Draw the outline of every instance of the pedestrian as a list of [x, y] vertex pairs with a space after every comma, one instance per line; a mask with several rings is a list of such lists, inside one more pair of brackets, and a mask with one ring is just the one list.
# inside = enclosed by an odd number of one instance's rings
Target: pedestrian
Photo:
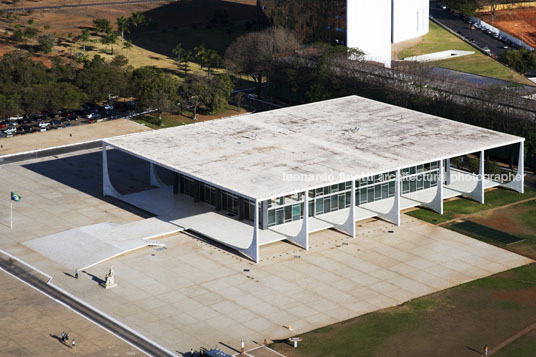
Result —
[[71, 348], [74, 348], [75, 346], [75, 339], [73, 339], [71, 344]]
[[488, 354], [488, 345], [485, 345], [484, 348], [484, 355], [487, 356]]
[[75, 279], [78, 279], [78, 269], [75, 269], [74, 273]]
[[60, 342], [61, 341], [63, 343], [64, 343], [66, 334], [64, 333], [66, 332], [62, 331], [61, 336]]

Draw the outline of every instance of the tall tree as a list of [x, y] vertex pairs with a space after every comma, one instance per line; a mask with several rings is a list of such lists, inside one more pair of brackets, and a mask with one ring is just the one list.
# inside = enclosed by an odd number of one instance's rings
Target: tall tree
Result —
[[249, 33], [236, 39], [226, 50], [225, 59], [226, 65], [229, 70], [235, 73], [250, 76], [254, 81], [256, 85], [258, 98], [261, 97], [262, 82], [270, 72], [273, 59], [276, 54], [292, 51], [299, 48], [299, 44], [294, 35], [290, 32], [281, 28], [269, 28], [263, 31]]
[[200, 65], [201, 69], [205, 66], [207, 57], [207, 50], [204, 44], [199, 44], [201, 45], [194, 47], [195, 60], [196, 59]]
[[189, 66], [190, 60], [191, 62], [193, 58], [193, 54], [192, 51], [187, 50], [183, 52], [182, 59], [182, 60], [184, 64], [184, 71], [185, 77], [186, 77], [188, 73]]
[[129, 23], [128, 19], [123, 16], [122, 16], [118, 18], [117, 17], [116, 23], [118, 30], [119, 32], [120, 30], [121, 38], [121, 42], [125, 41], [124, 40], [124, 34], [129, 32]]
[[86, 49], [86, 43], [89, 39], [90, 38], [90, 34], [89, 30], [85, 29], [83, 29], [80, 35], [80, 40], [82, 41], [83, 45], [83, 50], [85, 53]]
[[128, 61], [128, 56], [129, 52], [133, 47], [133, 43], [129, 40], [127, 40], [123, 42], [123, 48], [126, 52], [126, 57]]
[[111, 24], [110, 26], [110, 21], [104, 18], [97, 18], [93, 20], [93, 24], [95, 28], [96, 31], [100, 33], [108, 33], [112, 31]]
[[137, 32], [141, 26], [142, 26], [146, 23], [146, 19], [144, 15], [139, 12], [133, 12], [129, 18], [129, 20], [130, 24], [134, 27]]

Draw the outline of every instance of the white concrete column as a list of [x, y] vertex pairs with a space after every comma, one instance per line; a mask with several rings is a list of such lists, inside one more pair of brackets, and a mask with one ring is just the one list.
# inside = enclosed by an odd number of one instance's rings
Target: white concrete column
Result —
[[349, 215], [344, 223], [335, 227], [337, 229], [347, 234], [353, 238], [355, 238], [356, 234], [355, 223], [356, 219], [355, 218], [355, 208], [356, 204], [355, 199], [355, 191], [356, 187], [355, 184], [355, 180], [352, 180], [351, 193], [350, 206], [349, 211]]
[[310, 249], [309, 248], [309, 219], [308, 215], [309, 211], [308, 206], [309, 201], [308, 196], [308, 191], [304, 191], [304, 204], [303, 215], [302, 226], [300, 232], [295, 236], [288, 239], [290, 241], [298, 245], [306, 250]]
[[450, 185], [451, 183], [451, 167], [450, 158], [448, 158], [447, 160], [446, 158], [445, 169], [445, 183], [446, 185]]
[[519, 144], [519, 153], [517, 171], [514, 179], [510, 182], [499, 186], [514, 190], [521, 193], [524, 193], [524, 143], [522, 140]]
[[427, 203], [423, 203], [423, 207], [424, 206], [436, 212], [436, 213], [443, 214], [443, 182], [444, 180], [443, 175], [444, 169], [443, 164], [443, 160], [439, 160], [439, 164], [437, 182], [437, 188], [436, 193], [434, 197], [431, 201]]
[[473, 191], [467, 193], [467, 196], [472, 199], [482, 204], [484, 203], [484, 173], [485, 175], [484, 168], [484, 152], [483, 149], [480, 153], [479, 170], [477, 181], [477, 185]]
[[401, 190], [400, 185], [401, 181], [400, 176], [400, 170], [396, 170], [395, 189], [395, 193], [393, 205], [390, 210], [386, 213], [379, 213], [378, 216], [384, 219], [388, 220], [392, 222], [398, 226], [400, 226], [401, 221], [400, 208], [400, 194]]
[[166, 186], [160, 178], [156, 170], [156, 165], [154, 165], [151, 161], [150, 164], [150, 186], [161, 187], [159, 188], [164, 187]]
[[112, 184], [109, 175], [109, 173], [107, 155], [107, 147], [106, 143], [103, 142], [102, 147], [102, 153], [103, 187], [103, 196], [110, 196], [118, 198], [122, 196], [115, 189]]
[[253, 237], [252, 241], [250, 245], [247, 249], [239, 249], [239, 251], [252, 259], [255, 263], [259, 263], [259, 247], [258, 240], [259, 228], [258, 230], [259, 224], [259, 204], [258, 200], [255, 200], [254, 222], [253, 223]]

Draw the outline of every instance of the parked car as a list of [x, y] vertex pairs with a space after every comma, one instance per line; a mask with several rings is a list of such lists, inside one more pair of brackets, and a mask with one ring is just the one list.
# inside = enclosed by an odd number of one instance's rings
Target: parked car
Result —
[[0, 121], [0, 129], [5, 129], [7, 127], [7, 123], [4, 121]]
[[44, 129], [42, 128], [46, 128], [51, 124], [48, 122], [41, 121], [42, 122], [39, 122], [38, 126], [40, 127], [38, 128]]
[[62, 122], [59, 120], [57, 119], [55, 119], [51, 121], [52, 126], [57, 128], [61, 128], [62, 126]]
[[16, 121], [22, 119], [23, 117], [19, 115], [16, 115], [9, 118], [9, 120], [11, 120]]
[[15, 127], [10, 127], [8, 128], [3, 132], [7, 135], [12, 135], [16, 134], [17, 130]]
[[32, 128], [30, 126], [26, 125], [21, 125], [17, 130], [17, 134], [27, 134], [32, 132]]
[[101, 115], [97, 113], [90, 113], [86, 115], [86, 118], [89, 119], [97, 119], [101, 117]]
[[108, 111], [109, 110], [111, 110], [115, 107], [111, 104], [108, 104], [108, 103], [104, 105], [104, 109]]
[[66, 119], [68, 120], [64, 120], [64, 126], [66, 127], [70, 127], [71, 125], [71, 124], [70, 120]]

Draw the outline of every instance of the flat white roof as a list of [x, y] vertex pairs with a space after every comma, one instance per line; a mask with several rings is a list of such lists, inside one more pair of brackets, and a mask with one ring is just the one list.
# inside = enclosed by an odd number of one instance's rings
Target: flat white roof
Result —
[[523, 138], [453, 121], [356, 96], [335, 99], [264, 112], [233, 117], [154, 131], [133, 134], [102, 140], [107, 144], [156, 164], [253, 199], [265, 199], [348, 180], [352, 177], [358, 178], [424, 163], [521, 142]]

